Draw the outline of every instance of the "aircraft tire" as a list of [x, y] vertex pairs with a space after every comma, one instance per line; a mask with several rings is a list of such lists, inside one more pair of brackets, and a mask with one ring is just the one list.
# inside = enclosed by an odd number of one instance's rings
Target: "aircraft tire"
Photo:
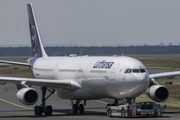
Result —
[[34, 109], [34, 114], [37, 115], [38, 115], [37, 108], [38, 110], [38, 106], [35, 106]]
[[78, 109], [78, 105], [74, 104], [72, 107], [72, 111], [75, 115], [77, 113]]
[[44, 113], [46, 114], [44, 115], [52, 115], [52, 106], [46, 106], [45, 109]]
[[35, 115], [42, 115], [43, 111], [43, 108], [40, 106], [36, 106], [35, 105], [34, 110]]
[[81, 104], [80, 103], [79, 108], [80, 113], [84, 113], [84, 106], [85, 105]]

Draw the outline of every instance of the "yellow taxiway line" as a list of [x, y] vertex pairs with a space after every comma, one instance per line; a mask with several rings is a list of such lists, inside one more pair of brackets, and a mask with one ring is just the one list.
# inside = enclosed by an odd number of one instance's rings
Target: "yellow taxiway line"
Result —
[[33, 110], [33, 108], [25, 107], [14, 103], [3, 99], [1, 97], [0, 99], [2, 101], [8, 103], [21, 108]]
[[93, 101], [105, 104], [107, 104], [109, 103], [97, 100], [91, 100]]
[[[8, 103], [21, 108], [33, 110], [33, 108], [31, 108], [19, 105], [9, 101], [5, 100], [1, 98], [0, 99], [2, 101]], [[104, 104], [108, 104], [109, 103], [97, 100], [92, 100], [92, 101]]]

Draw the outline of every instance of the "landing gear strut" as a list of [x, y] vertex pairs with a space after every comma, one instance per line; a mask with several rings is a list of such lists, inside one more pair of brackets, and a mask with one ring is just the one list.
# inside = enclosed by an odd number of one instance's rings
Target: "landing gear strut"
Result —
[[132, 99], [127, 99], [127, 103], [134, 103], [136, 99], [137, 98], [130, 98]]
[[[34, 109], [34, 114], [37, 115], [42, 115], [43, 112], [45, 115], [52, 115], [52, 106], [46, 106], [45, 100], [46, 101], [55, 91], [56, 90], [50, 91], [52, 90], [49, 90], [45, 87], [40, 88], [42, 89], [42, 104], [39, 106], [35, 106]], [[46, 92], [47, 89], [49, 92], [51, 92], [50, 95], [45, 98]]]
[[[78, 111], [78, 109], [80, 113], [84, 113], [84, 105], [82, 104], [79, 105], [79, 104], [81, 101], [82, 100], [77, 100], [75, 104], [72, 105], [72, 111], [75, 115]], [[86, 103], [86, 101], [83, 102]]]

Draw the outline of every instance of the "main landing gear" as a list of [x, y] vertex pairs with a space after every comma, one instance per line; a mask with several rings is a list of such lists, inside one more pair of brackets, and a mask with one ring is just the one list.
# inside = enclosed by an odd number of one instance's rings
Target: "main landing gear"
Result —
[[[42, 104], [39, 106], [35, 106], [34, 109], [34, 114], [37, 115], [42, 115], [43, 112], [45, 115], [52, 115], [52, 106], [46, 106], [45, 100], [46, 101], [55, 91], [56, 90], [50, 91], [52, 90], [49, 90], [45, 87], [40, 88], [42, 89]], [[50, 93], [50, 95], [45, 98], [46, 90], [48, 90]]]
[[81, 100], [77, 100], [75, 104], [74, 105], [72, 100], [72, 111], [75, 115], [78, 111], [78, 109], [80, 113], [84, 113], [84, 106], [85, 104], [86, 106], [86, 100], [84, 100], [84, 105], [83, 104], [79, 104], [81, 105], [78, 104], [82, 101]]

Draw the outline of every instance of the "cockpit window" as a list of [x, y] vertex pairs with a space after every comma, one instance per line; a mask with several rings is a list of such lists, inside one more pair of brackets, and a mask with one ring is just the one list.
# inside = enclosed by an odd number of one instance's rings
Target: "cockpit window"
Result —
[[129, 69], [128, 69], [124, 72], [127, 73], [128, 73]]
[[139, 73], [139, 69], [133, 69], [133, 73]]
[[145, 73], [145, 69], [140, 69], [141, 74], [142, 73]]
[[124, 72], [127, 73], [131, 73], [131, 69], [128, 69]]
[[137, 73], [145, 73], [146, 72], [145, 69], [128, 69], [124, 72], [127, 73], [132, 73], [130, 72]]

